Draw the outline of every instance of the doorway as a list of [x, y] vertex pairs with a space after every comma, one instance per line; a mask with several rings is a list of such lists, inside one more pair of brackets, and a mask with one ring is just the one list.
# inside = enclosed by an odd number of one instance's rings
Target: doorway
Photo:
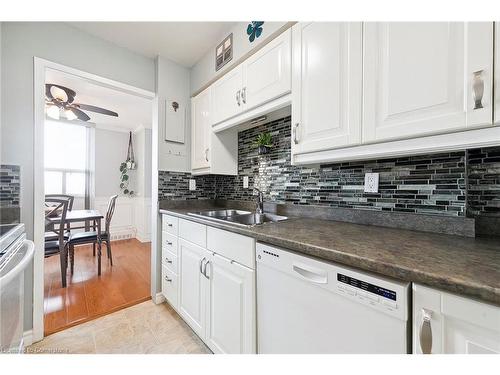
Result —
[[[34, 262], [34, 322], [33, 337], [35, 341], [50, 334], [144, 301], [151, 298], [151, 229], [152, 131], [153, 93], [45, 61], [35, 61], [35, 86], [42, 82], [68, 88], [77, 93], [73, 103], [83, 103], [108, 109], [119, 115], [108, 117], [100, 112], [85, 111], [90, 119], [85, 121], [67, 114], [63, 107], [58, 115], [52, 110], [52, 117], [47, 114], [48, 105], [36, 97], [41, 90], [35, 90], [35, 155], [35, 242], [41, 250]], [[68, 266], [66, 288], [62, 284], [59, 255], [44, 257], [43, 246], [42, 211], [47, 193], [71, 195], [74, 199], [74, 210], [93, 210], [106, 217], [108, 202], [113, 195], [118, 195], [108, 233], [111, 246], [113, 265], [107, 255], [107, 249], [104, 245], [100, 276], [97, 270], [97, 258], [94, 254], [92, 244], [75, 245], [74, 250], [74, 269], [72, 274]], [[136, 167], [127, 171], [127, 191], [122, 187], [123, 175], [120, 166], [127, 158], [130, 145], [133, 149]], [[90, 230], [87, 225], [71, 225], [70, 236]], [[103, 218], [101, 225], [104, 231], [106, 226]]]

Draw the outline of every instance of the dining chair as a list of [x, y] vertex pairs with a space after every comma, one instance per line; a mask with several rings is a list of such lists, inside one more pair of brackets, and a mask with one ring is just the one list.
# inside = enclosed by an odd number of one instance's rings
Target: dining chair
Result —
[[[94, 257], [95, 255], [95, 245], [99, 242], [97, 230], [91, 231], [71, 234], [68, 242], [70, 263], [70, 270], [72, 274], [74, 270], [74, 248], [76, 245], [93, 244], [94, 248]], [[105, 229], [100, 236], [101, 243], [106, 242], [107, 255], [112, 267], [113, 265], [111, 246], [110, 224], [115, 210], [116, 200], [119, 195], [115, 195], [110, 198], [105, 219]], [[99, 268], [100, 270], [101, 255], [99, 252], [98, 256]]]
[[[50, 240], [46, 240], [44, 246], [44, 254], [45, 258], [59, 254], [60, 258], [60, 262], [62, 286], [64, 288], [67, 284], [66, 278], [67, 264], [68, 264], [67, 260], [67, 238], [65, 238], [65, 223], [69, 205], [69, 201], [67, 199], [47, 198], [44, 200], [48, 206], [48, 208], [45, 214], [45, 225], [46, 231], [52, 231], [56, 238]], [[55, 215], [59, 216], [59, 224], [55, 224], [49, 219]]]
[[[47, 199], [63, 199], [68, 200], [68, 211], [69, 211], [73, 210], [74, 196], [63, 194], [46, 194], [45, 197]], [[45, 241], [53, 241], [58, 239], [58, 235], [56, 234], [51, 230], [46, 231], [44, 237], [45, 237]], [[68, 226], [66, 231], [64, 235], [66, 240], [70, 239], [69, 238], [70, 232], [70, 225], [68, 222], [67, 226]]]

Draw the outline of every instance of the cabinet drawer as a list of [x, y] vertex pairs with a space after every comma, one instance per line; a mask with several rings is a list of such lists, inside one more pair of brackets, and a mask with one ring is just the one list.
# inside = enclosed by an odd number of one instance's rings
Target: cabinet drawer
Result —
[[162, 265], [166, 266], [169, 270], [177, 274], [178, 274], [178, 257], [177, 255], [172, 253], [165, 249], [163, 249], [162, 254]]
[[207, 246], [208, 250], [212, 251], [231, 260], [233, 260], [243, 265], [252, 269], [255, 269], [255, 241], [253, 238], [226, 231], [211, 227], [208, 227], [207, 232]]
[[162, 250], [166, 250], [176, 255], [178, 255], [178, 237], [163, 230], [162, 235]]
[[176, 274], [163, 265], [162, 268], [162, 293], [168, 302], [173, 308], [177, 310], [178, 306], [178, 279]]
[[177, 217], [169, 215], [164, 214], [162, 218], [162, 230], [172, 234], [176, 236], [178, 235], [178, 224], [179, 220]]
[[207, 229], [206, 225], [201, 224], [193, 222], [188, 220], [180, 219], [179, 222], [179, 237], [195, 244], [202, 247], [206, 247], [206, 239]]

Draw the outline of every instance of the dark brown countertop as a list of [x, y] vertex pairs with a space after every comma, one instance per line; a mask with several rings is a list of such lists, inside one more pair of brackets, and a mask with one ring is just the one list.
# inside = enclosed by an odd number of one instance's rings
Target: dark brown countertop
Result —
[[278, 223], [270, 223], [252, 227], [243, 227], [208, 220], [186, 215], [200, 208], [166, 208], [159, 213], [168, 213], [176, 216], [252, 237], [259, 241], [278, 246], [308, 255], [407, 281], [415, 282], [500, 305], [500, 238], [468, 238], [456, 236], [414, 231], [307, 218], [294, 218]]

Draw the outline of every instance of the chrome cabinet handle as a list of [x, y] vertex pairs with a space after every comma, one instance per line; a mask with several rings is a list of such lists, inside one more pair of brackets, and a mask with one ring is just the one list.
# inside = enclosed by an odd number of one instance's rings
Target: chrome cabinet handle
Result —
[[208, 156], [209, 149], [208, 147], [205, 151], [205, 158], [207, 162], [209, 161]]
[[293, 133], [294, 143], [297, 144], [299, 143], [297, 136], [297, 131], [299, 124], [300, 123], [295, 123], [293, 130]]
[[239, 107], [241, 104], [240, 96], [241, 92], [241, 90], [238, 90], [236, 94], [236, 100]]
[[174, 225], [171, 223], [167, 223], [167, 226], [171, 227]]
[[484, 70], [480, 70], [473, 73], [472, 85], [474, 104], [474, 110], [483, 108], [482, 99], [483, 99], [484, 91], [484, 81], [483, 76]]
[[208, 261], [205, 263], [204, 272], [203, 270], [203, 274], [207, 279], [211, 279], [210, 278], [207, 274], [207, 266], [212, 262]]
[[168, 241], [166, 241], [166, 244], [171, 246], [172, 244], [172, 242]]
[[165, 276], [165, 280], [168, 282], [172, 282], [172, 279], [168, 278], [168, 276]]
[[203, 263], [206, 259], [206, 257], [204, 257], [200, 260], [200, 265], [199, 267], [200, 273], [204, 274], [203, 273]]
[[167, 258], [165, 258], [166, 263], [167, 263], [171, 264], [172, 262], [173, 261]]
[[420, 326], [419, 335], [420, 347], [423, 354], [431, 354], [432, 348], [432, 339], [431, 316], [431, 311], [426, 309], [422, 309], [422, 321]]
[[242, 90], [241, 95], [243, 102], [243, 104], [246, 104], [246, 88], [245, 86]]

